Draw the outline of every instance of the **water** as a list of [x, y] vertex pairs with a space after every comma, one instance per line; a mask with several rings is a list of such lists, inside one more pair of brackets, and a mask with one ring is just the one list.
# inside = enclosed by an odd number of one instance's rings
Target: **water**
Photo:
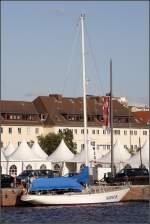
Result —
[[9, 223], [13, 224], [18, 223], [25, 223], [29, 224], [32, 223], [37, 224], [35, 223], [50, 224], [106, 224], [124, 224], [128, 223], [133, 224], [143, 224], [148, 223], [149, 203], [147, 202], [134, 203], [119, 203], [105, 204], [89, 206], [63, 206], [33, 207], [13, 207], [1, 208], [1, 223]]

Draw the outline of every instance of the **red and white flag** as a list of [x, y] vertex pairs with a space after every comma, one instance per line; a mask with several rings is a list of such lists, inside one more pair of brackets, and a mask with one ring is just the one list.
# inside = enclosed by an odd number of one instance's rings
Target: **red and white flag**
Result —
[[110, 96], [104, 96], [103, 111], [104, 126], [106, 129], [108, 127], [109, 115], [109, 106]]

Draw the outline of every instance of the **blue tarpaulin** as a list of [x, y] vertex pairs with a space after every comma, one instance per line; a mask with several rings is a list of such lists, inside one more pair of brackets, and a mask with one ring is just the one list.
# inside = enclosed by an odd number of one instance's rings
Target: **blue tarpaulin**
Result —
[[30, 191], [34, 191], [47, 190], [71, 190], [79, 192], [81, 192], [83, 188], [77, 181], [69, 178], [63, 177], [57, 177], [55, 178], [40, 178], [33, 180], [32, 185], [30, 189]]
[[84, 185], [89, 184], [89, 167], [87, 166], [85, 167], [84, 168], [81, 172], [80, 174], [70, 177], [68, 178], [75, 180], [79, 183]]

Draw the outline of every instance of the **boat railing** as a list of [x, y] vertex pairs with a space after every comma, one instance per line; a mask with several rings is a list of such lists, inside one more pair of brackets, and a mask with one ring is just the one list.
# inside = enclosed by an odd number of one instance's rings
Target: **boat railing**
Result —
[[105, 182], [101, 183], [103, 182], [99, 182], [99, 184], [91, 186], [90, 188], [90, 192], [93, 193], [107, 192], [112, 190], [114, 191], [120, 189], [129, 188], [131, 187], [131, 183], [130, 182], [126, 182], [114, 183], [110, 185], [109, 185]]

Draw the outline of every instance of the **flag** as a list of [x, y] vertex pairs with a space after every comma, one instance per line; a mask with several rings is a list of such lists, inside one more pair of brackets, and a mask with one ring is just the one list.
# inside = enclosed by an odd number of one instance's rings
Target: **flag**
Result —
[[110, 96], [104, 96], [103, 110], [103, 114], [104, 126], [106, 129], [108, 126], [108, 122], [109, 118], [108, 120], [109, 114], [109, 102]]

